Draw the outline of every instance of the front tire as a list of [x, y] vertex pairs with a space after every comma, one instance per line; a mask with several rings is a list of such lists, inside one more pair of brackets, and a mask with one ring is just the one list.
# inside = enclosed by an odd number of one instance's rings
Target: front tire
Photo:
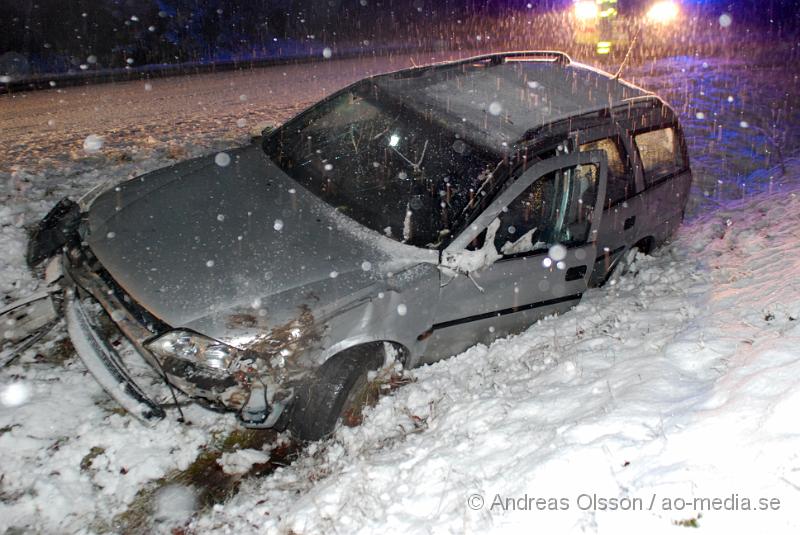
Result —
[[375, 401], [377, 391], [368, 379], [369, 372], [380, 369], [384, 363], [385, 351], [382, 343], [360, 346], [346, 351], [329, 359], [318, 369], [310, 382], [299, 388], [292, 410], [289, 423], [289, 428], [293, 435], [302, 441], [315, 441], [331, 435], [340, 419], [344, 425], [358, 425], [361, 420], [361, 412], [364, 406]]

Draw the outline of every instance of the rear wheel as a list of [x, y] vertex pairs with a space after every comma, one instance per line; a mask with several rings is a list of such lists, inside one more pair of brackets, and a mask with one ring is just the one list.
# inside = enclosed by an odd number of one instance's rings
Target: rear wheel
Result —
[[621, 278], [630, 272], [635, 271], [635, 262], [638, 254], [640, 254], [640, 250], [638, 246], [634, 246], [625, 252], [621, 259], [617, 263], [608, 279], [608, 285], [614, 285], [618, 284]]
[[297, 396], [293, 404], [289, 424], [289, 428], [296, 437], [305, 441], [316, 441], [331, 434], [340, 420], [343, 424], [352, 426], [360, 424], [363, 407], [377, 400], [378, 386], [369, 380], [369, 372], [380, 369], [385, 359], [385, 351], [382, 343], [359, 346], [328, 359], [318, 370], [311, 381], [298, 389]]

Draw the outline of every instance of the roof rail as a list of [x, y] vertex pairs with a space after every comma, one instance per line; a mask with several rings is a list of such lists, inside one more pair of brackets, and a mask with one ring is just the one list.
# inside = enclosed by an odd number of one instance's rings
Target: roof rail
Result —
[[554, 62], [565, 65], [571, 64], [572, 60], [570, 56], [564, 52], [549, 50], [532, 50], [528, 51], [513, 51], [502, 53], [492, 55], [496, 56], [505, 61], [533, 61], [551, 58]]
[[652, 93], [629, 98], [622, 101], [615, 107], [620, 109], [625, 108], [633, 108], [642, 107], [640, 108], [656, 107], [660, 104], [664, 104], [663, 100], [655, 94]]
[[573, 62], [569, 55], [561, 51], [539, 50], [529, 50], [525, 51], [514, 51], [484, 54], [459, 60], [444, 62], [439, 65], [455, 65], [472, 63], [482, 61], [490, 61], [497, 63], [512, 61], [538, 61], [549, 60], [562, 65], [568, 65]]
[[660, 105], [666, 105], [662, 99], [654, 94], [649, 94], [630, 98], [622, 101], [610, 108], [606, 106], [601, 106], [591, 109], [586, 110], [579, 114], [557, 118], [553, 121], [530, 128], [523, 135], [517, 142], [526, 142], [532, 140], [541, 130], [552, 129], [554, 125], [561, 124], [570, 124], [576, 120], [592, 116], [598, 114], [603, 114], [603, 116], [609, 116], [621, 111], [640, 108], [645, 109], [658, 107]]
[[514, 51], [484, 54], [456, 60], [444, 61], [399, 70], [389, 74], [396, 77], [419, 76], [429, 71], [456, 66], [488, 61], [496, 65], [506, 62], [543, 61], [549, 60], [560, 65], [565, 66], [572, 63], [570, 56], [563, 52], [559, 51], [528, 50], [526, 51]]

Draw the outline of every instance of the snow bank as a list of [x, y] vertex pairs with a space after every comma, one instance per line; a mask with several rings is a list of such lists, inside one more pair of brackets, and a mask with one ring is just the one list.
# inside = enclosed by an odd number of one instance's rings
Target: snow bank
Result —
[[413, 372], [417, 381], [381, 401], [360, 428], [339, 430], [333, 440], [312, 448], [298, 461], [265, 480], [252, 482], [229, 503], [196, 521], [198, 531], [320, 533], [338, 528], [359, 533], [531, 532], [661, 533], [696, 524], [715, 533], [791, 532], [800, 528], [796, 512], [800, 495], [800, 425], [796, 417], [800, 404], [800, 286], [795, 281], [800, 265], [797, 230], [800, 226], [800, 189], [787, 194], [765, 195], [718, 210], [685, 226], [674, 244], [650, 257], [639, 257], [636, 274], [627, 276], [615, 287], [591, 291], [573, 312], [541, 322], [520, 336], [473, 348], [455, 358]]

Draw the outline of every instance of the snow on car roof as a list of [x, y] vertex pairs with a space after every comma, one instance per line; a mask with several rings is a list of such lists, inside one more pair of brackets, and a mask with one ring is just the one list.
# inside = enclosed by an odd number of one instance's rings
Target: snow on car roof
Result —
[[444, 120], [459, 122], [475, 137], [480, 137], [497, 148], [523, 138], [528, 130], [571, 117], [616, 106], [635, 98], [653, 94], [604, 72], [579, 63], [536, 59], [524, 61], [514, 57], [502, 57], [502, 63], [494, 56], [486, 59], [478, 58], [474, 61], [440, 66], [430, 69], [403, 71], [373, 79], [377, 85], [423, 113], [435, 115]]

